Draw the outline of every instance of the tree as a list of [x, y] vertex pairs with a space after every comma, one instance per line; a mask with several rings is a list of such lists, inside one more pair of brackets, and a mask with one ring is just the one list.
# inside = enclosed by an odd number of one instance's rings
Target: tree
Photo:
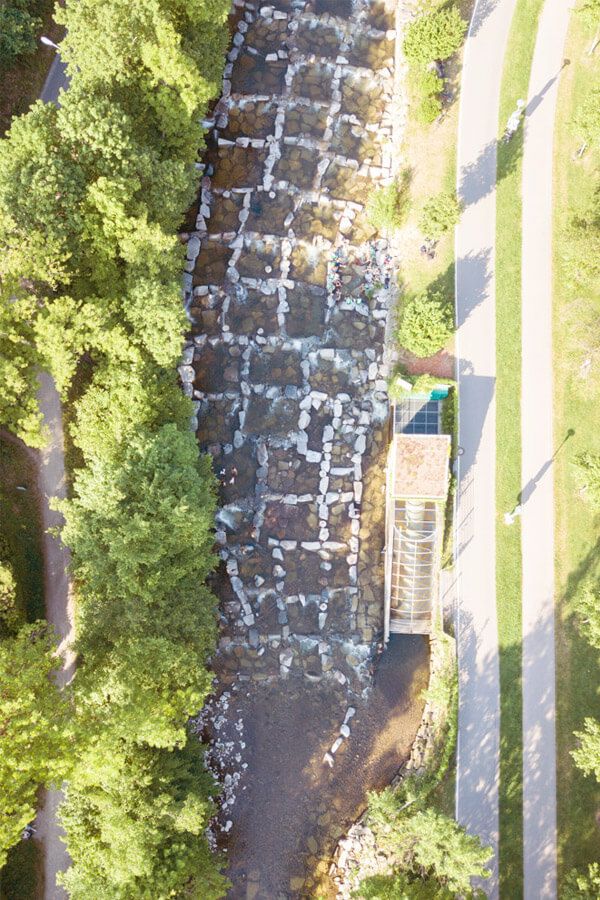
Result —
[[439, 351], [449, 339], [453, 331], [454, 325], [454, 315], [452, 303], [440, 292], [431, 291], [425, 293], [405, 298], [402, 305], [397, 336], [400, 345], [410, 352], [419, 357], [428, 357]]
[[594, 508], [600, 508], [600, 454], [594, 453], [590, 451], [585, 451], [576, 455], [575, 460], [576, 474], [586, 497]]
[[587, 872], [583, 873], [575, 869], [571, 870], [566, 878], [562, 895], [563, 900], [597, 900], [600, 895], [600, 865], [597, 863], [592, 863], [588, 865]]
[[455, 893], [442, 886], [433, 879], [427, 879], [415, 878], [404, 873], [395, 873], [390, 875], [379, 875], [368, 877], [361, 882], [358, 890], [352, 893], [359, 900], [452, 900], [456, 897]]
[[93, 380], [81, 400], [77, 403], [75, 421], [71, 428], [71, 435], [74, 443], [81, 451], [86, 462], [102, 460], [107, 464], [116, 465], [126, 451], [133, 437], [138, 433], [152, 432], [169, 423], [176, 425], [181, 431], [185, 431], [193, 411], [192, 402], [183, 395], [174, 373], [159, 370], [138, 352], [134, 356], [130, 365], [103, 365], [96, 368]]
[[592, 42], [588, 50], [588, 55], [592, 55], [598, 43], [600, 27], [600, 0], [586, 0], [578, 9], [590, 29], [594, 34]]
[[37, 622], [21, 628], [16, 637], [0, 640], [0, 793], [2, 797], [0, 808], [0, 868], [5, 861], [7, 850], [19, 840], [21, 832], [35, 814], [37, 788], [42, 785], [60, 784], [69, 769], [69, 747], [72, 734], [72, 711], [67, 695], [60, 692], [49, 676], [57, 665], [55, 654], [56, 642], [45, 623]]
[[29, 12], [27, 0], [6, 0], [0, 6], [0, 70], [6, 70], [18, 56], [34, 52], [36, 48], [36, 33], [42, 26], [41, 20]]
[[209, 458], [199, 458], [194, 436], [168, 423], [154, 433], [142, 430], [133, 433], [120, 455], [106, 458], [90, 457], [88, 467], [77, 474], [74, 499], [61, 505], [66, 519], [62, 539], [72, 548], [75, 574], [83, 588], [79, 606], [77, 647], [85, 662], [78, 679], [87, 717], [110, 724], [116, 734], [158, 747], [171, 747], [185, 740], [185, 720], [200, 708], [211, 686], [211, 677], [204, 667], [215, 641], [215, 599], [202, 584], [215, 564], [212, 552], [214, 500]]
[[13, 569], [10, 563], [0, 560], [0, 639], [9, 635], [13, 634], [20, 623], [20, 617], [18, 609], [16, 607], [16, 583], [13, 572]]
[[67, 34], [60, 49], [71, 70], [85, 86], [114, 82], [144, 107], [146, 115], [155, 116], [159, 123], [158, 132], [166, 157], [178, 155], [191, 163], [202, 143], [201, 114], [209, 100], [218, 93], [228, 37], [226, 23], [230, 6], [223, 0], [194, 0], [190, 4], [179, 0], [141, 0], [133, 6], [118, 0], [79, 0], [56, 12], [57, 21], [65, 26]]
[[425, 237], [435, 241], [439, 239], [441, 235], [455, 226], [459, 220], [462, 211], [462, 207], [454, 192], [443, 192], [429, 199], [423, 208], [419, 222], [419, 226]]
[[578, 767], [585, 775], [593, 775], [599, 783], [600, 781], [600, 723], [592, 718], [586, 718], [584, 721], [584, 731], [575, 732], [575, 737], [579, 740], [580, 746], [570, 753]]
[[378, 795], [371, 795], [369, 805], [369, 823], [375, 836], [378, 850], [387, 860], [391, 868], [399, 871], [417, 882], [423, 881], [432, 889], [445, 890], [453, 896], [457, 894], [472, 896], [471, 879], [475, 877], [484, 878], [490, 876], [486, 864], [491, 854], [490, 848], [483, 847], [479, 839], [469, 834], [453, 819], [438, 813], [431, 809], [421, 809], [419, 799], [403, 801], [402, 794], [391, 788]]
[[215, 792], [214, 780], [203, 770], [201, 745], [190, 739], [180, 750], [158, 752], [115, 739], [110, 730], [98, 734], [76, 768], [59, 814], [66, 831], [69, 849], [73, 864], [61, 878], [72, 900], [103, 900], [108, 897], [160, 900], [176, 896], [210, 900], [225, 896], [228, 881], [219, 873], [223, 860], [211, 854], [204, 832], [214, 809], [210, 796]]
[[403, 46], [405, 55], [410, 62], [424, 66], [435, 60], [443, 60], [454, 54], [461, 46], [466, 30], [466, 23], [456, 6], [449, 7], [445, 6], [419, 16], [413, 20], [407, 28]]
[[579, 623], [580, 630], [591, 646], [600, 651], [600, 590], [593, 588], [587, 584], [579, 593], [575, 602], [575, 607]]
[[41, 447], [44, 443], [41, 427], [41, 417], [36, 397], [38, 385], [36, 371], [41, 360], [35, 344], [33, 325], [35, 317], [34, 301], [24, 297], [9, 297], [0, 291], [0, 383], [2, 387], [0, 394], [0, 422], [28, 444], [35, 447]]
[[597, 148], [600, 144], [600, 86], [593, 88], [588, 94], [577, 111], [573, 121], [573, 125], [576, 133], [582, 142], [582, 146], [578, 154], [581, 155], [586, 148]]

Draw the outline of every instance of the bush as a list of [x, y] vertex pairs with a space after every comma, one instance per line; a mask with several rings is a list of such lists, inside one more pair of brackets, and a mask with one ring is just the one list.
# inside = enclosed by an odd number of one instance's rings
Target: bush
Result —
[[377, 189], [368, 200], [366, 212], [369, 223], [380, 233], [396, 230], [402, 225], [403, 211], [403, 202], [402, 193], [397, 183], [393, 182], [387, 186]]
[[42, 23], [40, 19], [32, 15], [27, 8], [29, 4], [23, 0], [9, 0], [0, 4], [0, 70], [6, 70], [18, 56], [34, 52], [36, 48], [36, 32], [41, 29]]
[[403, 46], [405, 55], [409, 61], [424, 66], [435, 60], [444, 60], [453, 54], [460, 48], [466, 31], [467, 23], [462, 18], [458, 9], [454, 6], [449, 8], [440, 8], [420, 16], [412, 21], [407, 30]]
[[419, 227], [426, 238], [437, 240], [444, 233], [455, 226], [459, 220], [462, 209], [461, 204], [456, 196], [455, 192], [445, 192], [431, 198], [424, 206], [419, 222]]
[[442, 105], [440, 100], [435, 96], [426, 96], [418, 101], [414, 114], [415, 120], [420, 124], [425, 125], [429, 125], [436, 121], [442, 111]]
[[593, 453], [588, 450], [578, 454], [575, 458], [576, 473], [582, 489], [590, 503], [596, 509], [600, 509], [600, 454]]
[[431, 356], [440, 350], [446, 343], [454, 331], [454, 308], [452, 302], [440, 292], [430, 291], [430, 292], [406, 298], [403, 303], [397, 337], [401, 346], [416, 356], [423, 358]]

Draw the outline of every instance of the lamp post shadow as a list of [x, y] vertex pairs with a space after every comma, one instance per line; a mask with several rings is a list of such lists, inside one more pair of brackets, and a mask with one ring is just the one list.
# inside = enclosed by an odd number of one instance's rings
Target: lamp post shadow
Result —
[[567, 432], [562, 441], [555, 451], [553, 455], [539, 470], [536, 474], [517, 495], [517, 506], [523, 506], [530, 498], [543, 477], [549, 469], [561, 450], [570, 438], [575, 435], [575, 430], [571, 428]]

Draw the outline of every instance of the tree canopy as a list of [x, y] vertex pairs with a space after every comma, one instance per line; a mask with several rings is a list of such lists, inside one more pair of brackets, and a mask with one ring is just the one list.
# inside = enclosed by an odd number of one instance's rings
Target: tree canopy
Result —
[[454, 329], [454, 313], [452, 301], [440, 291], [431, 290], [421, 294], [405, 297], [402, 302], [397, 337], [400, 345], [418, 357], [428, 357], [441, 350], [449, 339]]
[[452, 5], [434, 9], [423, 14], [414, 19], [408, 26], [404, 40], [404, 53], [409, 61], [425, 66], [435, 60], [444, 60], [452, 55], [460, 48], [466, 31], [467, 25], [456, 6]]
[[60, 784], [68, 771], [70, 758], [69, 745], [73, 734], [71, 705], [67, 694], [60, 692], [49, 675], [58, 666], [55, 655], [56, 641], [45, 623], [37, 622], [22, 627], [15, 636], [0, 640], [0, 792], [2, 799], [0, 806], [0, 867], [5, 863], [7, 850], [20, 839], [20, 833], [35, 815], [37, 789], [42, 785]]

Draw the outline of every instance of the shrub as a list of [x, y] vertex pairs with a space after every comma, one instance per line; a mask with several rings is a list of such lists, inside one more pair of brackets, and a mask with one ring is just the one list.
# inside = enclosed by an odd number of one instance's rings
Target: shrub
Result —
[[573, 125], [577, 137], [583, 141], [585, 145], [591, 148], [597, 147], [600, 143], [600, 85], [593, 88], [584, 100], [574, 116]]
[[575, 456], [575, 463], [577, 476], [582, 488], [586, 491], [586, 496], [593, 507], [600, 510], [600, 454], [593, 453], [589, 451], [585, 451]]
[[461, 16], [459, 11], [455, 6], [434, 10], [418, 17], [412, 21], [407, 30], [403, 46], [405, 55], [410, 62], [425, 65], [434, 60], [442, 60], [448, 58], [460, 48], [466, 31], [466, 22]]
[[596, 900], [600, 895], [600, 865], [597, 863], [592, 863], [588, 865], [587, 872], [581, 872], [575, 869], [570, 871], [565, 881], [564, 891], [562, 895], [563, 900]]
[[440, 100], [435, 96], [428, 96], [419, 100], [415, 110], [415, 119], [419, 124], [426, 125], [433, 124], [440, 115], [442, 111], [442, 105]]
[[400, 227], [402, 223], [403, 213], [403, 199], [399, 185], [395, 181], [387, 186], [377, 189], [368, 200], [366, 213], [369, 223], [379, 232], [392, 231]]
[[453, 305], [446, 296], [440, 292], [433, 291], [406, 298], [403, 304], [397, 336], [401, 346], [416, 356], [423, 358], [436, 354], [446, 343], [454, 330], [454, 312]]
[[36, 33], [42, 26], [41, 20], [31, 14], [27, 8], [29, 4], [20, 0], [9, 0], [0, 4], [0, 69], [7, 69], [18, 56], [34, 52], [36, 48]]
[[456, 225], [460, 217], [462, 206], [454, 192], [445, 192], [431, 198], [424, 206], [419, 222], [419, 226], [424, 236], [432, 240], [437, 240], [444, 233]]

